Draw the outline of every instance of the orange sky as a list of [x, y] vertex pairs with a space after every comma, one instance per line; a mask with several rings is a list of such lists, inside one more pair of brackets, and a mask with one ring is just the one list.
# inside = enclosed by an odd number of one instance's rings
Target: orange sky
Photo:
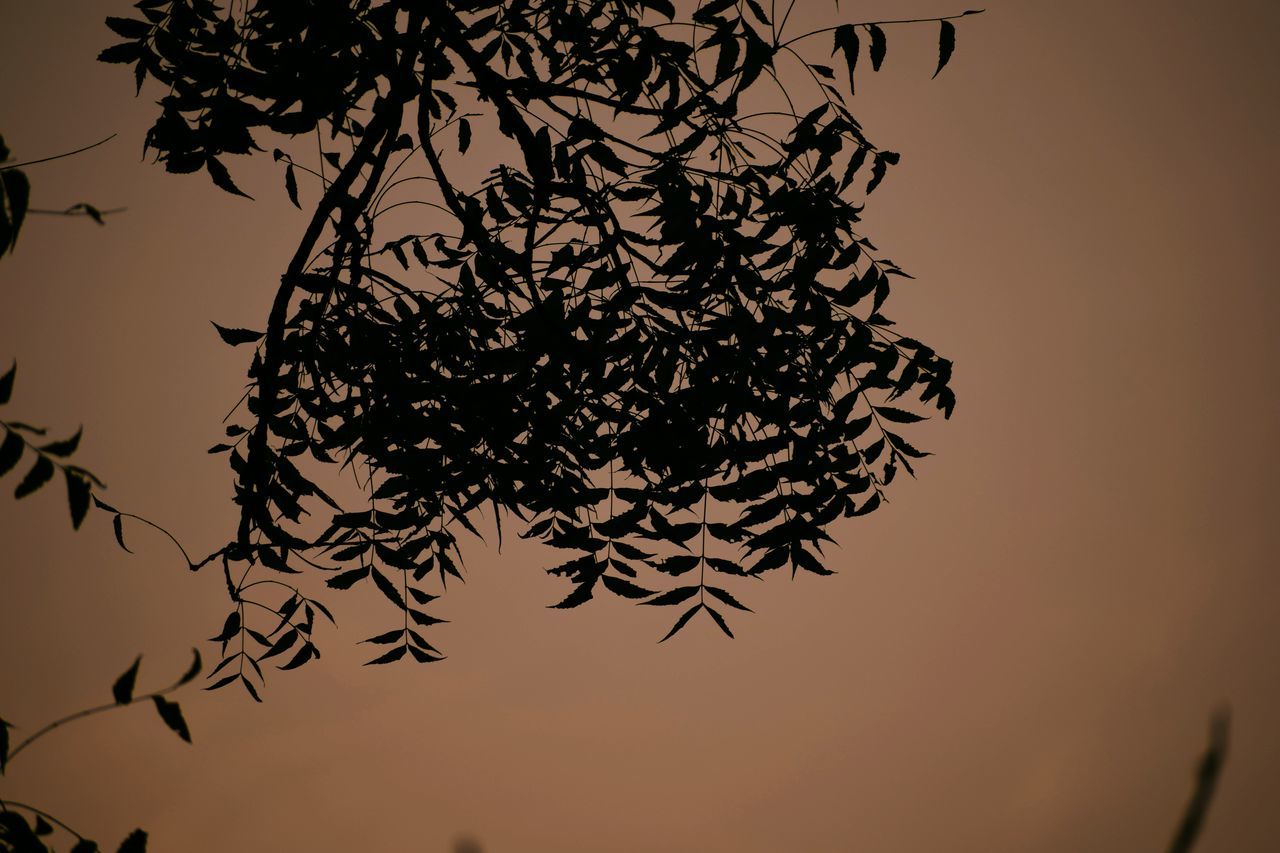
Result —
[[[359, 640], [383, 626], [386, 609], [367, 591], [328, 595], [341, 626], [321, 636], [323, 661], [271, 679], [261, 707], [236, 692], [180, 694], [196, 744], [184, 745], [143, 707], [83, 722], [31, 748], [0, 783], [0, 796], [41, 804], [107, 843], [142, 825], [158, 851], [445, 850], [462, 833], [477, 836], [489, 851], [1003, 851], [1059, 853], [1163, 850], [1186, 799], [1213, 706], [1233, 706], [1233, 749], [1200, 852], [1280, 849], [1280, 676], [1274, 662], [1280, 604], [1273, 483], [1280, 468], [1275, 276], [1268, 256], [1276, 235], [1279, 6], [1260, 2], [991, 2], [985, 15], [962, 21], [952, 64], [932, 82], [936, 28], [891, 30], [885, 70], [860, 76], [855, 110], [874, 141], [904, 155], [866, 211], [869, 237], [915, 276], [890, 302], [894, 319], [956, 361], [957, 415], [916, 433], [934, 455], [875, 514], [836, 526], [838, 576], [759, 584], [731, 642], [703, 621], [659, 647], [664, 619], [611, 598], [568, 613], [544, 609], [565, 592], [530, 545], [471, 551], [468, 581], [440, 604], [446, 664], [365, 669]], [[288, 203], [270, 157], [235, 173], [256, 204], [220, 193], [202, 176], [174, 176], [138, 159], [156, 91], [135, 100], [129, 71], [93, 62], [112, 37], [100, 20], [129, 8], [112, 0], [7, 4], [0, 44], [0, 131], [21, 160], [72, 148], [114, 132], [114, 142], [79, 157], [30, 169], [36, 206], [128, 206], [103, 229], [81, 220], [33, 218], [0, 270], [0, 359], [19, 358], [18, 387], [6, 415], [87, 434], [77, 459], [108, 482], [107, 501], [163, 522], [196, 552], [219, 547], [235, 526], [225, 459], [204, 454], [241, 391], [247, 353], [222, 346], [207, 321], [258, 328], [304, 220]], [[142, 687], [161, 685], [185, 667], [189, 647], [216, 633], [227, 605], [220, 575], [188, 573], [162, 536], [128, 528], [133, 557], [118, 550], [103, 516], [73, 536], [55, 490], [18, 503], [0, 495], [0, 716], [27, 727], [107, 698], [112, 679], [142, 651]], [[844, 1], [842, 20], [950, 13], [963, 3]], [[832, 3], [802, 0], [789, 29], [833, 21]]]

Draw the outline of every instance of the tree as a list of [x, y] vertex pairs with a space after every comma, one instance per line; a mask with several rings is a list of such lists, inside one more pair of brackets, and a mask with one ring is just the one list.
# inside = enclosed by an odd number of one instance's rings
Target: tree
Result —
[[[428, 4], [398, 0], [257, 0], [220, 9], [210, 0], [140, 0], [136, 17], [106, 21], [125, 41], [102, 52], [102, 61], [132, 65], [139, 92], [150, 77], [168, 89], [145, 145], [171, 173], [204, 170], [218, 187], [241, 196], [228, 156], [257, 153], [270, 135], [290, 201], [302, 206], [304, 177], [318, 186], [309, 218], [262, 330], [216, 327], [228, 345], [255, 345], [240, 420], [211, 452], [228, 454], [241, 518], [235, 537], [216, 553], [234, 606], [217, 638], [224, 650], [214, 687], [238, 681], [255, 697], [264, 659], [294, 668], [316, 657], [314, 619], [331, 613], [294, 580], [318, 570], [335, 590], [372, 582], [398, 611], [393, 626], [367, 641], [387, 647], [372, 663], [442, 658], [419, 630], [441, 621], [425, 609], [461, 571], [460, 529], [479, 536], [480, 515], [567, 552], [549, 571], [571, 584], [559, 608], [579, 607], [601, 589], [645, 605], [678, 609], [665, 641], [703, 611], [729, 637], [728, 611], [746, 609], [724, 578], [756, 578], [780, 568], [830, 575], [821, 552], [830, 522], [875, 511], [896, 473], [926, 455], [903, 436], [903, 426], [923, 419], [910, 400], [952, 414], [951, 363], [923, 342], [900, 334], [883, 312], [898, 265], [880, 256], [858, 228], [865, 201], [899, 157], [872, 144], [847, 104], [865, 39], [873, 70], [885, 60], [889, 26], [932, 25], [938, 37], [937, 75], [951, 59], [959, 17], [854, 23], [791, 36], [786, 17], [752, 0], [709, 0], [684, 13], [667, 0], [460, 0]], [[456, 169], [478, 133], [506, 145], [483, 179], [468, 183]], [[339, 502], [315, 481], [325, 465], [356, 474], [365, 494], [358, 508]], [[777, 81], [782, 63], [798, 64], [813, 82], [806, 92], [786, 91]], [[841, 72], [822, 60], [840, 55]]]

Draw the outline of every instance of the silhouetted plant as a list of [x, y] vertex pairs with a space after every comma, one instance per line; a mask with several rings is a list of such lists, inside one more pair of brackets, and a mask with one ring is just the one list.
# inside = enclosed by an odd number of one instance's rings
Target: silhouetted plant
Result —
[[[669, 0], [450, 0], [255, 0], [222, 8], [207, 0], [140, 0], [137, 17], [106, 20], [125, 41], [102, 52], [102, 61], [132, 65], [139, 92], [149, 76], [168, 88], [145, 144], [171, 173], [206, 171], [216, 186], [241, 197], [226, 156], [261, 151], [262, 138], [308, 137], [296, 150], [275, 149], [289, 200], [302, 207], [304, 177], [316, 185], [305, 230], [285, 271], [263, 331], [216, 326], [225, 343], [255, 345], [241, 420], [211, 452], [229, 454], [240, 512], [238, 535], [218, 553], [235, 608], [217, 638], [225, 652], [214, 687], [261, 677], [260, 660], [282, 656], [284, 670], [316, 658], [314, 614], [330, 614], [279, 576], [319, 569], [335, 590], [372, 583], [399, 611], [394, 627], [367, 640], [388, 648], [369, 663], [441, 658], [419, 630], [440, 622], [424, 609], [460, 571], [459, 529], [475, 534], [487, 506], [501, 542], [504, 515], [522, 522], [520, 534], [571, 553], [548, 571], [573, 585], [558, 607], [577, 607], [602, 589], [644, 605], [681, 608], [665, 641], [702, 611], [728, 636], [727, 609], [746, 610], [724, 578], [756, 578], [782, 567], [830, 575], [820, 547], [832, 521], [875, 511], [895, 474], [923, 456], [901, 433], [924, 416], [902, 405], [913, 398], [952, 414], [951, 363], [919, 340], [899, 334], [883, 311], [899, 266], [880, 256], [859, 229], [865, 199], [900, 157], [871, 143], [846, 103], [865, 37], [873, 70], [885, 61], [888, 26], [933, 23], [940, 41], [935, 77], [952, 56], [958, 16], [844, 24], [794, 36], [756, 0], [711, 0], [682, 15]], [[359, 507], [344, 506], [314, 482], [321, 465], [352, 472], [368, 496]], [[488, 177], [468, 184], [455, 167], [480, 135], [486, 139]], [[783, 63], [805, 76], [805, 92], [778, 83]], [[810, 55], [841, 55], [842, 73]]]
[[[4, 775], [10, 763], [31, 744], [66, 724], [103, 712], [150, 700], [164, 724], [186, 742], [191, 743], [191, 736], [180, 705], [167, 697], [196, 678], [202, 669], [199, 652], [193, 649], [193, 661], [185, 673], [169, 687], [141, 695], [134, 695], [141, 656], [112, 685], [112, 702], [82, 710], [53, 721], [11, 746], [11, 723], [0, 718], [0, 775]], [[43, 809], [7, 797], [0, 797], [0, 851], [6, 853], [44, 853], [50, 849], [50, 839], [58, 836], [55, 827], [76, 839], [70, 853], [92, 853], [99, 850], [99, 845]], [[146, 850], [147, 834], [139, 829], [133, 831], [118, 848], [118, 853], [141, 853]]]

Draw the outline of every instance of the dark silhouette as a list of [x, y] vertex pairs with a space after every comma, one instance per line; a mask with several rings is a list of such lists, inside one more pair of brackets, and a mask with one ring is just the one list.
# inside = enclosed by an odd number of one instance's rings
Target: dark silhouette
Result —
[[1209, 745], [1198, 766], [1195, 791], [1187, 806], [1169, 849], [1169, 853], [1188, 853], [1192, 849], [1204, 823], [1207, 811], [1226, 760], [1230, 718], [1228, 711], [1222, 710], [1214, 715], [1210, 724]]
[[[557, 608], [577, 607], [602, 589], [645, 605], [679, 608], [664, 641], [702, 612], [729, 637], [728, 610], [747, 610], [721, 578], [755, 578], [781, 567], [829, 575], [820, 547], [832, 520], [873, 512], [896, 473], [924, 455], [901, 432], [924, 416], [902, 405], [913, 398], [951, 414], [950, 362], [895, 328], [882, 312], [899, 266], [879, 256], [858, 227], [864, 203], [899, 156], [872, 144], [846, 104], [864, 38], [873, 70], [884, 61], [890, 26], [926, 25], [938, 32], [938, 72], [953, 55], [957, 17], [857, 23], [793, 35], [759, 3], [711, 0], [683, 19], [669, 0], [470, 2], [258, 2], [249, 7], [143, 0], [135, 18], [106, 21], [125, 41], [102, 52], [102, 61], [132, 65], [138, 90], [152, 77], [168, 89], [145, 145], [170, 172], [206, 171], [217, 186], [240, 196], [230, 159], [303, 135], [295, 149], [275, 148], [289, 198], [311, 214], [262, 330], [216, 327], [227, 344], [255, 346], [244, 409], [215, 452], [229, 454], [242, 518], [234, 540], [217, 552], [234, 606], [218, 639], [227, 650], [216, 687], [240, 681], [252, 694], [259, 661], [279, 656], [285, 670], [315, 658], [314, 617], [329, 614], [294, 583], [299, 572], [326, 571], [331, 589], [371, 582], [399, 612], [392, 627], [366, 641], [386, 647], [371, 663], [442, 658], [420, 630], [440, 621], [424, 609], [462, 569], [457, 535], [488, 513], [501, 539], [503, 522], [569, 554], [550, 570], [572, 586]], [[356, 471], [369, 496], [362, 507], [341, 506], [310, 478], [316, 461]], [[775, 72], [785, 62], [805, 70], [810, 88], [782, 90]], [[484, 157], [487, 177], [471, 184], [456, 167], [467, 154]], [[753, 113], [738, 106], [748, 93], [768, 98], [778, 109]], [[839, 74], [822, 60], [838, 51], [846, 68]]]

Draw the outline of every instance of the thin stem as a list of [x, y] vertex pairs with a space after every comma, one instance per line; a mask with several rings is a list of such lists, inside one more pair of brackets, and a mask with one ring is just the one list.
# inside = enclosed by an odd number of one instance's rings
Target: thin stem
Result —
[[113, 139], [117, 134], [113, 133], [107, 137], [91, 144], [72, 151], [33, 160], [10, 164], [0, 165], [0, 171], [6, 171], [52, 161], [72, 156], [99, 146]]

